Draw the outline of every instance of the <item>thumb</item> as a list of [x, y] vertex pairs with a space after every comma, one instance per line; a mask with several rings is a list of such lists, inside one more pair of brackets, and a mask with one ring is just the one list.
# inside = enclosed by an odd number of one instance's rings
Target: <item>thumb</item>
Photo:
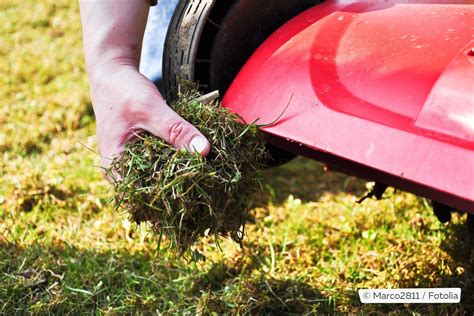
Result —
[[159, 137], [177, 149], [185, 148], [193, 152], [198, 151], [202, 156], [206, 156], [210, 153], [211, 146], [209, 142], [196, 127], [195, 127], [169, 108], [165, 103], [159, 106], [155, 106], [149, 119], [143, 129], [144, 129]]

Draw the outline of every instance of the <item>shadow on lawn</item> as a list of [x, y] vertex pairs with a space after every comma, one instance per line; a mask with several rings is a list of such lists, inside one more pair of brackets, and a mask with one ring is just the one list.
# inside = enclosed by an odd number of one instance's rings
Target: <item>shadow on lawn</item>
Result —
[[[114, 250], [80, 249], [64, 244], [51, 246], [33, 245], [25, 249], [15, 244], [0, 242], [0, 300], [5, 314], [29, 312], [32, 305], [37, 306], [34, 312], [60, 313], [69, 312], [78, 313], [102, 310], [120, 313], [153, 313], [157, 311], [182, 312], [187, 309], [191, 311], [195, 304], [201, 314], [217, 313], [248, 314], [276, 314], [335, 313], [345, 310], [368, 313], [379, 311], [401, 313], [415, 312], [437, 314], [460, 314], [474, 310], [474, 272], [472, 268], [474, 261], [474, 247], [464, 223], [456, 222], [448, 225], [446, 237], [439, 246], [453, 259], [446, 263], [453, 273], [449, 275], [430, 276], [425, 272], [437, 271], [436, 267], [425, 266], [416, 275], [416, 286], [413, 280], [402, 280], [397, 287], [462, 287], [462, 303], [458, 305], [431, 306], [423, 305], [361, 305], [356, 291], [341, 289], [351, 307], [343, 306], [303, 280], [294, 277], [278, 278], [263, 272], [262, 264], [265, 260], [265, 249], [260, 249], [258, 244], [248, 245], [249, 253], [241, 257], [219, 262], [202, 269], [196, 269], [179, 261], [163, 257], [156, 261], [148, 254], [130, 253], [126, 250]], [[279, 168], [265, 171], [265, 191], [259, 203], [284, 203], [290, 194], [305, 202], [319, 200], [326, 192], [335, 193], [344, 192], [360, 196], [365, 192], [364, 181], [335, 172], [325, 172], [321, 164], [301, 158]]]
[[295, 199], [299, 199], [303, 202], [317, 202], [325, 193], [345, 193], [352, 194], [358, 197], [363, 196], [366, 191], [365, 185], [366, 181], [331, 170], [325, 171], [324, 166], [316, 161], [301, 157], [297, 158], [286, 164], [276, 168], [271, 168], [264, 171], [262, 184], [264, 188], [263, 193], [254, 200], [257, 206], [265, 205], [270, 201], [277, 205], [283, 203], [287, 200], [288, 196], [292, 195]]
[[244, 264], [238, 262], [229, 266], [222, 262], [203, 269], [197, 269], [180, 261], [165, 258], [155, 261], [149, 255], [138, 253], [131, 254], [124, 250], [99, 251], [79, 249], [68, 245], [50, 246], [33, 245], [26, 248], [10, 243], [0, 242], [0, 291], [1, 311], [6, 314], [27, 313], [70, 313], [77, 314], [104, 311], [123, 313], [154, 313], [159, 310], [171, 313], [198, 312], [202, 314], [208, 314], [212, 312], [238, 314], [270, 314], [307, 313], [313, 311], [335, 311], [335, 307], [317, 290], [303, 282], [291, 279], [281, 280], [265, 276], [253, 279], [249, 273], [260, 266], [256, 264], [249, 270], [243, 270]]
[[341, 290], [347, 299], [344, 306], [321, 293], [318, 289], [298, 278], [276, 278], [268, 273], [260, 272], [266, 255], [258, 244], [249, 245], [249, 253], [241, 257], [218, 262], [204, 268], [197, 269], [182, 262], [163, 257], [156, 261], [150, 255], [142, 253], [129, 253], [126, 249], [101, 251], [79, 249], [68, 245], [54, 246], [33, 245], [26, 248], [10, 243], [0, 242], [0, 297], [3, 312], [7, 314], [27, 312], [79, 313], [102, 310], [115, 311], [119, 313], [151, 313], [157, 310], [179, 312], [185, 309], [192, 310], [196, 305], [201, 314], [217, 313], [244, 314], [273, 314], [336, 313], [341, 310], [369, 313], [377, 311], [403, 313], [418, 312], [432, 314], [455, 314], [460, 315], [473, 310], [473, 244], [463, 223], [456, 223], [448, 227], [447, 237], [440, 246], [453, 260], [447, 263], [454, 275], [440, 275], [434, 280], [423, 275], [429, 267], [421, 269], [416, 275], [417, 285], [410, 280], [401, 281], [397, 287], [462, 287], [462, 303], [441, 306], [417, 305], [361, 305], [356, 292]]

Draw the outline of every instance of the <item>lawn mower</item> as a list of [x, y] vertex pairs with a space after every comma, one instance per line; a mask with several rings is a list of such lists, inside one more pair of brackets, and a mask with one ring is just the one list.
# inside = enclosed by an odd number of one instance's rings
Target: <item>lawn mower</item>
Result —
[[317, 1], [313, 0], [181, 0], [175, 12], [168, 31], [163, 62], [164, 89], [169, 93], [177, 90], [180, 80], [196, 81], [203, 92], [220, 90], [224, 106], [237, 113], [247, 122], [269, 123], [280, 117], [276, 123], [263, 128], [271, 152], [277, 161], [284, 162], [296, 155], [302, 155], [322, 162], [338, 170], [376, 182], [372, 195], [380, 198], [388, 185], [431, 199], [434, 212], [442, 222], [448, 221], [452, 210], [468, 212], [468, 222], [473, 223], [474, 203], [474, 2], [446, 0], [368, 0], [364, 1], [338, 0]]

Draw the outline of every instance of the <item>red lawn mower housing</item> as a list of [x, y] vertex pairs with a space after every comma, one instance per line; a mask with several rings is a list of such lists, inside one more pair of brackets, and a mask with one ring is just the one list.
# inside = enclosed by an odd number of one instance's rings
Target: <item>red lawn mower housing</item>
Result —
[[[165, 87], [171, 90], [179, 77], [201, 82], [203, 90], [219, 89], [225, 93], [223, 104], [249, 122], [270, 123], [283, 114], [276, 124], [263, 128], [270, 144], [286, 151], [316, 159], [346, 172], [412, 192], [455, 209], [474, 213], [474, 8], [469, 1], [334, 1], [299, 2], [296, 12], [280, 11], [295, 16], [275, 31], [264, 22], [259, 26], [263, 34], [271, 29], [274, 34], [256, 44], [243, 43], [246, 39], [233, 34], [238, 33], [232, 21], [246, 1], [240, 1], [218, 20], [214, 17], [216, 1], [207, 1], [208, 5], [201, 13], [193, 36], [201, 40], [181, 38], [180, 43], [167, 44], [168, 59], [165, 63]], [[189, 11], [176, 19], [182, 25]], [[247, 56], [236, 56], [239, 50], [246, 50]], [[237, 75], [231, 71], [236, 64], [240, 70]], [[208, 24], [216, 24], [214, 34]], [[252, 46], [258, 46], [255, 52], [249, 51]], [[250, 26], [259, 31], [256, 23]], [[206, 47], [211, 53], [205, 57]], [[276, 5], [285, 6], [281, 0]]]

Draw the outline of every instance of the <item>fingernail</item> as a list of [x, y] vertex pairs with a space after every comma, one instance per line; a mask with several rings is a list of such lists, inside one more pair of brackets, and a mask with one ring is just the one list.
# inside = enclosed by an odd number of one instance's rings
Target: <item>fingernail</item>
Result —
[[207, 145], [207, 140], [204, 138], [200, 136], [196, 136], [198, 137], [194, 137], [191, 141], [189, 147], [192, 151], [197, 151], [200, 153], [202, 153], [205, 149]]

